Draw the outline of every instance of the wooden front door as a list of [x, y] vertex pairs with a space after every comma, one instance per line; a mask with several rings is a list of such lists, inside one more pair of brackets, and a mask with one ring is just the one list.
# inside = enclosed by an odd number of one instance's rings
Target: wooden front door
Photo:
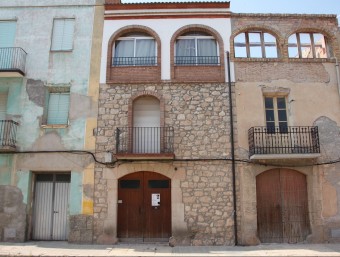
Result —
[[171, 180], [163, 175], [157, 173], [144, 171], [130, 174], [123, 177], [118, 181], [118, 226], [117, 236], [122, 239], [126, 238], [133, 239], [142, 239], [142, 241], [168, 239], [171, 235]]
[[256, 177], [257, 204], [258, 235], [262, 243], [294, 243], [304, 241], [310, 232], [309, 227], [307, 189], [306, 176], [296, 171], [287, 169], [275, 169], [264, 172]]

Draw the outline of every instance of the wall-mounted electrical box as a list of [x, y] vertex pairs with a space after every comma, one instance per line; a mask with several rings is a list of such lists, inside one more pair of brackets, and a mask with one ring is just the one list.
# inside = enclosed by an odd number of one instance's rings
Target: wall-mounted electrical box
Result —
[[151, 203], [152, 207], [155, 207], [160, 206], [160, 194], [158, 193], [155, 193], [151, 194]]

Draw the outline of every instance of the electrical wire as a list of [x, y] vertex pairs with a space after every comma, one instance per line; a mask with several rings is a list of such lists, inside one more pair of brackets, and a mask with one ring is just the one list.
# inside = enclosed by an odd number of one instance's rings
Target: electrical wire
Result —
[[[117, 163], [148, 162], [150, 161], [165, 162], [165, 163], [172, 162], [192, 162], [213, 161], [219, 161], [232, 162], [232, 158], [198, 158], [184, 159], [180, 159], [174, 158], [176, 159], [162, 160], [149, 159], [137, 160], [115, 160], [111, 162], [102, 162], [97, 159], [95, 154], [100, 153], [104, 153], [104, 151], [94, 153], [90, 151], [80, 150], [66, 150], [46, 151], [28, 151], [6, 152], [0, 152], [0, 155], [11, 154], [35, 154], [35, 153], [39, 154], [59, 153], [83, 154], [91, 155], [92, 158], [96, 163], [104, 165], [109, 165], [111, 166]], [[307, 167], [327, 165], [333, 164], [340, 163], [340, 158], [338, 159], [308, 164], [285, 164], [267, 163], [255, 162], [251, 160], [247, 159], [235, 159], [233, 160], [237, 163], [245, 163], [255, 165], [265, 166], [282, 167]]]
[[[95, 154], [95, 153], [89, 151], [81, 150], [62, 150], [50, 151], [46, 151], [42, 150], [44, 151], [26, 151], [8, 152], [0, 152], [0, 155], [5, 154], [23, 154], [46, 153], [62, 153], [79, 154], [84, 154], [91, 155], [93, 159], [95, 162], [101, 164], [106, 165], [109, 163], [99, 161], [96, 157]], [[115, 163], [113, 162], [112, 162], [111, 165]]]

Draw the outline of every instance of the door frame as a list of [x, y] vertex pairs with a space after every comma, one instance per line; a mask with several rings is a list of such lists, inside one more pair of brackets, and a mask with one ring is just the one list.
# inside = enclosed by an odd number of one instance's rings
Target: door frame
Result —
[[[138, 242], [148, 242], [153, 241], [151, 242], [164, 241], [168, 241], [172, 234], [172, 180], [170, 177], [158, 172], [152, 171], [146, 171], [138, 171], [129, 173], [122, 176], [117, 179], [117, 216], [116, 220], [117, 228], [117, 237], [120, 241], [124, 241], [131, 242], [129, 241]], [[130, 237], [124, 238], [118, 237], [118, 225], [120, 221], [119, 212], [119, 202], [118, 204], [119, 196], [119, 181], [132, 174], [140, 174], [142, 178], [141, 181], [141, 190], [143, 191], [143, 195], [141, 200], [142, 208], [143, 209], [141, 218], [142, 224], [141, 232], [142, 236], [141, 238], [128, 238]], [[169, 187], [167, 188], [168, 196], [170, 199], [168, 203], [167, 217], [169, 218], [169, 236], [163, 238], [155, 237], [148, 238], [150, 237], [145, 237], [146, 233], [145, 231], [146, 227], [146, 213], [148, 212], [146, 209], [148, 205], [148, 200], [146, 199], [148, 192], [147, 192], [149, 188], [146, 188], [147, 182], [148, 181], [145, 177], [146, 173], [150, 173], [166, 178], [169, 182]], [[161, 195], [161, 203], [162, 201], [162, 193]]]
[[[271, 163], [267, 163], [267, 166], [261, 165], [246, 164], [238, 166], [239, 194], [240, 197], [239, 202], [243, 204], [238, 206], [238, 212], [239, 219], [238, 226], [239, 243], [243, 245], [256, 245], [261, 243], [257, 234], [257, 211], [256, 207], [257, 203], [256, 196], [256, 176], [271, 169], [278, 168], [275, 166], [271, 166]], [[307, 242], [323, 242], [323, 232], [322, 219], [322, 209], [318, 207], [322, 201], [322, 195], [321, 191], [322, 185], [322, 173], [319, 167], [312, 167], [307, 166], [303, 167], [281, 167], [284, 168], [292, 169], [306, 175], [307, 185], [308, 209], [311, 233], [307, 237]], [[292, 165], [296, 162], [292, 161]], [[310, 216], [313, 212], [313, 217]]]
[[[67, 224], [68, 234], [70, 232], [69, 225], [70, 212], [69, 211], [70, 198], [71, 190], [71, 180], [72, 178], [71, 171], [35, 171], [37, 172], [32, 172], [31, 189], [31, 193], [30, 202], [31, 204], [29, 210], [30, 211], [29, 216], [30, 217], [28, 227], [28, 237], [31, 241], [36, 239], [33, 239], [33, 234], [35, 219], [35, 198], [36, 192], [37, 176], [39, 175], [43, 175], [48, 174], [53, 175], [53, 189], [51, 190], [55, 191], [55, 182], [56, 184], [55, 176], [65, 174], [63, 175], [68, 175], [70, 176], [69, 187], [69, 193], [68, 198], [69, 196], [67, 215]], [[54, 240], [51, 238], [46, 240], [47, 241], [60, 241], [58, 240]], [[55, 196], [55, 192], [53, 192], [53, 197]], [[54, 198], [52, 203], [53, 205], [55, 199]], [[51, 225], [53, 226], [53, 219]], [[68, 235], [67, 236], [66, 241], [68, 240]]]
[[304, 174], [294, 170], [285, 168], [276, 168], [264, 172], [256, 176], [256, 184], [257, 200], [262, 199], [261, 203], [257, 202], [257, 213], [258, 235], [262, 230], [262, 239], [266, 241], [262, 243], [299, 243], [304, 241], [310, 232], [310, 225], [308, 209], [307, 179]]

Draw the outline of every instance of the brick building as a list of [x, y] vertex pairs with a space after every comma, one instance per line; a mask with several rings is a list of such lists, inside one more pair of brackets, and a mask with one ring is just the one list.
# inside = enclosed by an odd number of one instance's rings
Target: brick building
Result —
[[339, 133], [340, 111], [339, 78], [336, 73], [336, 58], [340, 58], [337, 20], [335, 15], [310, 15], [232, 14], [232, 34], [230, 38], [232, 60], [235, 66], [235, 93], [237, 112], [238, 158], [250, 161], [239, 165], [237, 173], [240, 186], [238, 207], [239, 242], [243, 244], [254, 244], [260, 242], [300, 242], [305, 240], [309, 242], [338, 242], [340, 234], [339, 197]]

